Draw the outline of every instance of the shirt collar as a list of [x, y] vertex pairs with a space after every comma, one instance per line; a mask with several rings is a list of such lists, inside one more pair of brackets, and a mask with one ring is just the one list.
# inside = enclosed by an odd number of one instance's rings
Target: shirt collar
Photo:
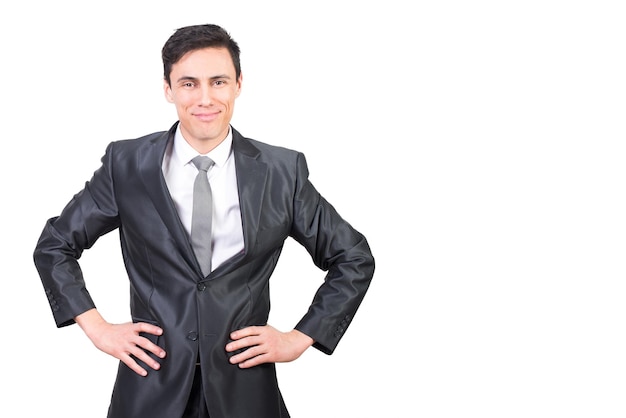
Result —
[[[174, 161], [181, 166], [191, 163], [192, 159], [199, 155], [199, 154], [184, 138], [179, 124], [176, 130], [174, 138], [172, 156]], [[223, 166], [226, 162], [231, 152], [232, 146], [232, 129], [229, 127], [228, 133], [225, 139], [215, 148], [205, 155], [211, 158], [218, 167]]]

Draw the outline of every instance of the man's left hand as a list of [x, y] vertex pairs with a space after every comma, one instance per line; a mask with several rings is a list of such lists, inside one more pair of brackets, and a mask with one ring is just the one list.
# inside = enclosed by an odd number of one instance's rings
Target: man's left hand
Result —
[[246, 350], [233, 356], [229, 359], [232, 364], [238, 364], [240, 368], [250, 368], [265, 363], [289, 362], [296, 359], [309, 347], [313, 344], [314, 340], [305, 334], [295, 329], [289, 332], [282, 333], [269, 325], [263, 326], [251, 326], [233, 332], [229, 335], [233, 341], [226, 345], [226, 352], [232, 352], [243, 349]]

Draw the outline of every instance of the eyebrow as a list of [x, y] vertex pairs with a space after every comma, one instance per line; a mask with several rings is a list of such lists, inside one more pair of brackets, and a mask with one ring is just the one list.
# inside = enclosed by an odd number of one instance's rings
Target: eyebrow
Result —
[[[197, 81], [198, 79], [197, 77], [189, 76], [181, 76], [177, 81], [178, 83], [186, 81]], [[225, 74], [220, 74], [222, 75], [218, 75], [210, 77], [209, 80], [213, 81], [219, 79], [230, 79], [230, 76], [229, 76]]]

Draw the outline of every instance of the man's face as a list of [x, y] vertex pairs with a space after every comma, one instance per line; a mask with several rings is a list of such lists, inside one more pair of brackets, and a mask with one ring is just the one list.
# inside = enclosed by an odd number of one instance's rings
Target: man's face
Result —
[[213, 148], [221, 142], [227, 135], [234, 108], [234, 102], [240, 93], [242, 78], [236, 79], [235, 68], [227, 48], [206, 48], [189, 52], [173, 65], [170, 75], [171, 87], [165, 79], [164, 86], [166, 99], [175, 105], [180, 123], [181, 130], [184, 137], [194, 148], [203, 153]]

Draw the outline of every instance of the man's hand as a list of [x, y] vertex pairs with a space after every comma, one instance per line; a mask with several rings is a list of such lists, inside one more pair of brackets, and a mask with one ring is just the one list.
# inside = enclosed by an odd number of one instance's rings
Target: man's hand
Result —
[[295, 329], [289, 332], [284, 333], [277, 330], [268, 324], [264, 326], [253, 326], [245, 328], [232, 332], [230, 336], [233, 341], [226, 345], [226, 351], [229, 352], [245, 349], [245, 351], [232, 356], [229, 361], [233, 364], [238, 364], [240, 368], [250, 368], [265, 363], [289, 362], [296, 359], [309, 347], [313, 344], [314, 340], [305, 334]]
[[121, 361], [138, 374], [145, 377], [148, 372], [136, 362], [133, 356], [156, 370], [160, 369], [160, 364], [151, 358], [144, 350], [148, 351], [160, 358], [164, 358], [166, 354], [164, 350], [146, 338], [139, 335], [140, 332], [157, 335], [162, 335], [163, 329], [148, 323], [134, 323], [112, 324], [105, 321], [95, 308], [75, 317], [76, 321], [97, 348]]

